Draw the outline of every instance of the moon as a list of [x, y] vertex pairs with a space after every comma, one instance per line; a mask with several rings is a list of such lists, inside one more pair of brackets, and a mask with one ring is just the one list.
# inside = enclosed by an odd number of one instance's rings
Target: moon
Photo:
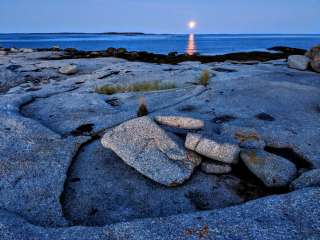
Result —
[[191, 21], [188, 22], [188, 26], [190, 29], [194, 29], [195, 28], [197, 24], [196, 21], [191, 20]]

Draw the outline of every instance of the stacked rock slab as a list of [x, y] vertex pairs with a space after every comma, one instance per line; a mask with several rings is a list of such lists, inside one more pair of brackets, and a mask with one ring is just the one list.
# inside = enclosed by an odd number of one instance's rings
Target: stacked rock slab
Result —
[[141, 117], [129, 121], [122, 124], [105, 134], [102, 140], [103, 146], [112, 150], [125, 162], [142, 174], [159, 183], [168, 186], [175, 186], [181, 184], [188, 179], [189, 179], [195, 167], [201, 163], [201, 157], [194, 153], [185, 149], [173, 140], [156, 124], [149, 117]]
[[211, 159], [222, 162], [228, 164], [234, 164], [238, 162], [239, 152], [240, 154], [240, 149], [237, 145], [226, 143], [222, 144], [210, 139], [204, 138], [202, 136], [198, 134], [188, 133], [186, 140], [185, 145], [186, 148], [196, 152]]
[[302, 173], [300, 177], [296, 179], [291, 183], [290, 187], [292, 190], [296, 190], [308, 187], [320, 187], [320, 169], [316, 169]]
[[251, 150], [253, 151], [242, 151], [240, 155], [242, 160], [250, 171], [255, 175], [268, 187], [284, 187], [288, 185], [295, 177], [297, 173], [297, 170], [294, 164], [287, 160], [279, 156], [262, 151], [257, 151]]
[[182, 129], [195, 130], [202, 129], [204, 126], [204, 122], [201, 120], [187, 117], [173, 116], [157, 116], [156, 118], [155, 116], [155, 121], [159, 123], [159, 124], [166, 125], [171, 127], [182, 128]]
[[232, 171], [232, 167], [229, 165], [216, 162], [206, 161], [201, 163], [201, 170], [206, 173], [209, 174], [227, 174], [231, 172]]

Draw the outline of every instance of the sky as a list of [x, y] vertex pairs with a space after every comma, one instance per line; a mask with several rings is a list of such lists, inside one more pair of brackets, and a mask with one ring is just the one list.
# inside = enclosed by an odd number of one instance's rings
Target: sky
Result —
[[26, 33], [35, 32], [39, 33], [54, 32], [134, 32], [157, 33], [188, 33], [187, 21], [195, 20], [198, 26], [193, 31], [197, 33], [211, 33], [215, 34], [228, 33], [295, 33], [320, 34], [319, 18], [320, 0], [156, 0], [28, 0], [0, 0], [0, 33]]

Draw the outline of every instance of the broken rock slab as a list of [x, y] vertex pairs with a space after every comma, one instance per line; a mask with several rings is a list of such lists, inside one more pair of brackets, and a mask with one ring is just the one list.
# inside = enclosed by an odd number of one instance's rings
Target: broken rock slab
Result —
[[219, 143], [213, 140], [205, 138], [198, 134], [188, 133], [185, 144], [185, 147], [202, 155], [214, 160], [229, 164], [234, 164], [238, 162], [239, 155], [240, 151], [240, 149], [237, 145], [226, 143]]
[[204, 126], [204, 122], [201, 120], [188, 117], [174, 116], [156, 116], [155, 119], [156, 122], [160, 124], [165, 125], [172, 127], [187, 129], [191, 130], [195, 130], [202, 129]]
[[253, 151], [244, 150], [246, 151], [241, 151], [241, 158], [250, 171], [256, 176], [268, 187], [285, 187], [293, 180], [297, 173], [297, 169], [295, 165], [291, 162], [283, 158], [273, 154], [262, 151], [257, 151], [251, 150]]
[[141, 117], [129, 121], [122, 124], [110, 131], [106, 133], [101, 141], [103, 146], [112, 150], [125, 162], [145, 176], [161, 184], [168, 186], [175, 186], [181, 184], [185, 181], [190, 178], [194, 168], [201, 163], [201, 157], [191, 152], [186, 150], [181, 146], [170, 138], [161, 128], [148, 117]]
[[315, 170], [308, 171], [303, 173], [300, 177], [296, 179], [291, 183], [290, 187], [292, 190], [296, 190], [308, 187], [320, 187], [320, 169], [313, 169]]

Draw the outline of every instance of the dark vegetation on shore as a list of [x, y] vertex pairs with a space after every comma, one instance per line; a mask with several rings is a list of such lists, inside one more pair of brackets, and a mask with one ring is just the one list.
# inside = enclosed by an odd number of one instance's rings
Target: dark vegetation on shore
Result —
[[63, 50], [56, 48], [36, 49], [39, 51], [55, 51], [58, 53], [45, 59], [46, 60], [57, 60], [68, 59], [89, 58], [112, 57], [122, 58], [131, 61], [137, 61], [153, 63], [164, 64], [177, 64], [181, 62], [188, 61], [198, 61], [202, 63], [218, 62], [231, 61], [268, 61], [273, 60], [284, 59], [291, 55], [304, 55], [307, 51], [303, 49], [292, 48], [286, 47], [274, 47], [267, 50], [273, 51], [271, 52], [262, 51], [244, 52], [232, 53], [221, 55], [215, 55], [211, 56], [194, 54], [196, 55], [179, 54], [175, 52], [169, 53], [168, 55], [151, 53], [143, 51], [139, 52], [130, 52], [123, 48], [109, 48], [103, 51], [82, 51], [72, 48], [68, 48]]

